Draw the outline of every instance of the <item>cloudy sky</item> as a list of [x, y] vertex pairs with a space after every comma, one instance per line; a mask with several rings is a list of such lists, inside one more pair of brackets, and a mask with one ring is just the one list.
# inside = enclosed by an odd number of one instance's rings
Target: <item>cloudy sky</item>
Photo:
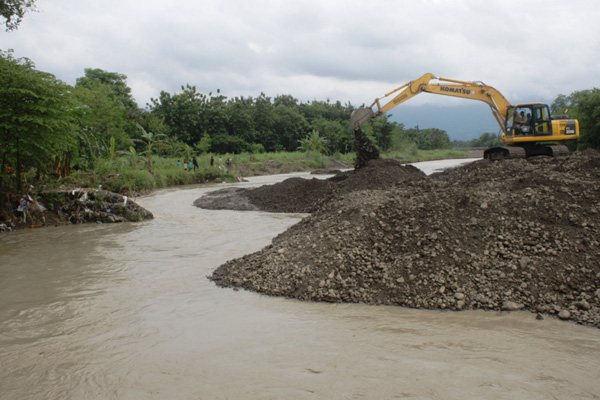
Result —
[[[37, 0], [38, 12], [27, 14], [17, 31], [0, 32], [0, 50], [14, 49], [16, 56], [32, 58], [38, 69], [52, 73], [70, 85], [84, 73], [84, 68], [98, 68], [126, 75], [134, 96], [142, 107], [162, 90], [172, 93], [179, 92], [182, 85], [192, 84], [203, 94], [220, 89], [226, 97], [290, 94], [302, 101], [327, 99], [361, 105], [427, 72], [443, 77], [484, 82], [499, 89], [512, 103], [532, 101], [550, 102], [558, 95], [600, 86], [600, 3], [596, 0], [297, 0], [160, 0]], [[414, 105], [431, 104], [455, 106], [465, 100], [425, 94], [413, 100]]]

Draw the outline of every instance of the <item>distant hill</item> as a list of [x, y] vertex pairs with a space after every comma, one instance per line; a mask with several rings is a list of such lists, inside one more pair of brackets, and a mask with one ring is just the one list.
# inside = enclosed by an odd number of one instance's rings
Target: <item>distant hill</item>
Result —
[[406, 105], [401, 105], [393, 109], [389, 112], [391, 121], [404, 124], [405, 128], [412, 128], [418, 125], [420, 129], [433, 128], [444, 130], [452, 140], [468, 140], [479, 137], [483, 133], [487, 132], [496, 134], [500, 131], [500, 127], [493, 116], [489, 107], [483, 103], [473, 103], [469, 102], [469, 104], [454, 106], [450, 106], [426, 104], [416, 106]]

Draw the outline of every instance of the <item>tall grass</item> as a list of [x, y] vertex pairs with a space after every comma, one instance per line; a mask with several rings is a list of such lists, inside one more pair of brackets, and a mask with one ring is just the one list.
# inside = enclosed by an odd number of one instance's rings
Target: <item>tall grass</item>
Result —
[[[196, 157], [199, 167], [190, 169], [185, 167], [187, 159], [181, 158], [163, 158], [156, 155], [152, 157], [152, 174], [148, 168], [148, 164], [145, 160], [135, 156], [114, 157], [98, 160], [91, 171], [76, 171], [71, 176], [60, 181], [59, 185], [71, 187], [100, 187], [115, 192], [122, 193], [147, 192], [157, 189], [172, 186], [210, 182], [232, 182], [244, 177], [250, 176], [305, 171], [328, 167], [331, 158], [318, 154], [309, 154], [297, 152], [279, 152], [275, 153], [247, 153], [232, 155], [204, 154]], [[346, 155], [336, 154], [334, 158], [343, 160], [349, 163], [353, 163], [353, 155]], [[231, 165], [226, 164], [229, 157], [232, 161]], [[211, 166], [211, 155], [214, 161]]]
[[[288, 152], [279, 152], [275, 153], [245, 153], [233, 155], [204, 154], [197, 156], [198, 168], [185, 169], [185, 159], [165, 158], [154, 155], [152, 159], [153, 172], [148, 171], [148, 163], [138, 157], [115, 157], [96, 161], [94, 170], [74, 172], [71, 177], [62, 180], [58, 183], [71, 187], [102, 187], [107, 190], [120, 193], [143, 193], [166, 187], [172, 186], [210, 182], [230, 182], [250, 176], [307, 171], [329, 167], [332, 159], [344, 162], [349, 165], [354, 165], [355, 153], [327, 156], [316, 153]], [[463, 158], [467, 156], [466, 152], [454, 150], [418, 150], [414, 147], [408, 147], [401, 150], [384, 153], [381, 157], [397, 159], [402, 162], [412, 162], [450, 158]], [[230, 166], [226, 162], [229, 157], [233, 161]], [[211, 155], [214, 159], [211, 166]], [[177, 166], [179, 160], [182, 165]]]

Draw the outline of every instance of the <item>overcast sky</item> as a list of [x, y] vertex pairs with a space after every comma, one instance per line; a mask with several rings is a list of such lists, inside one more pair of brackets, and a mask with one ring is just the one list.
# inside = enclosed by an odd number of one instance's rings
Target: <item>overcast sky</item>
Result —
[[[388, 91], [425, 73], [463, 80], [478, 80], [497, 88], [513, 103], [532, 101], [550, 102], [558, 95], [600, 86], [600, 3], [596, 0], [373, 0], [369, 1], [319, 0], [214, 0], [36, 0], [39, 12], [27, 14], [17, 31], [0, 32], [0, 50], [14, 49], [16, 57], [29, 57], [39, 69], [51, 73], [71, 85], [84, 73], [84, 68], [98, 68], [126, 75], [134, 96], [141, 107], [163, 90], [171, 93], [180, 92], [182, 84], [192, 84], [203, 94], [220, 89], [226, 97], [290, 94], [302, 101], [323, 100], [350, 102], [354, 105], [368, 104]], [[424, 94], [410, 102], [456, 105], [456, 99]]]

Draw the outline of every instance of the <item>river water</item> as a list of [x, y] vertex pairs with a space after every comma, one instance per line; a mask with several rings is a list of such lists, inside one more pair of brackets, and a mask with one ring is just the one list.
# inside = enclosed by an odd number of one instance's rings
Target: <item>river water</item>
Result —
[[[192, 202], [207, 192], [227, 185], [172, 188], [136, 200], [154, 213], [155, 219], [143, 223], [71, 226], [0, 234], [0, 399], [452, 399], [600, 399], [600, 330], [548, 318], [539, 321], [529, 312], [502, 313], [477, 311], [457, 312], [422, 311], [397, 307], [310, 303], [215, 287], [206, 277], [224, 261], [261, 249], [276, 235], [301, 219], [302, 215], [203, 210], [192, 207]], [[236, 186], [249, 187], [284, 180], [287, 176], [256, 177]], [[428, 172], [449, 164], [425, 163], [416, 165]]]

